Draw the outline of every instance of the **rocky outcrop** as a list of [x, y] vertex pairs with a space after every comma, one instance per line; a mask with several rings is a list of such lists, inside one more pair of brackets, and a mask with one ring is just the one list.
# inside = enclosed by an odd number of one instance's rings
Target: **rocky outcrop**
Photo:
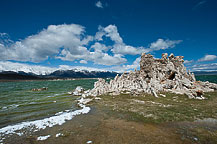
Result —
[[81, 86], [77, 86], [75, 90], [71, 92], [68, 93], [71, 94], [72, 94], [76, 96], [79, 96], [83, 94], [84, 90]]
[[130, 93], [136, 95], [136, 94], [145, 93], [153, 94], [156, 97], [158, 97], [158, 93], [163, 92], [170, 92], [178, 94], [186, 94], [189, 98], [204, 99], [203, 94], [205, 92], [209, 92], [217, 90], [217, 84], [205, 82], [196, 81], [193, 73], [187, 72], [185, 66], [183, 65], [184, 59], [183, 61], [183, 56], [174, 56], [172, 53], [169, 57], [167, 53], [163, 54], [161, 59], [155, 59], [152, 55], [143, 53], [141, 57], [140, 66], [140, 71], [135, 70], [128, 73], [124, 73], [120, 76], [118, 75], [112, 80], [108, 84], [105, 80], [100, 78], [94, 85], [94, 88], [88, 92], [88, 95], [96, 96], [104, 94], [117, 95], [121, 93]]

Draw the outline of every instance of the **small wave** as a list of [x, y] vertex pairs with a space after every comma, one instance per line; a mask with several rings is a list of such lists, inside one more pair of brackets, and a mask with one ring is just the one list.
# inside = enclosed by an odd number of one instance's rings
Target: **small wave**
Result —
[[48, 97], [53, 97], [58, 96], [63, 94], [56, 94], [47, 96]]
[[67, 121], [67, 120], [71, 120], [74, 116], [82, 114], [86, 114], [90, 111], [90, 107], [87, 107], [83, 106], [82, 109], [73, 111], [71, 112], [64, 112], [58, 115], [57, 115], [47, 118], [41, 120], [31, 121], [23, 122], [18, 124], [12, 125], [7, 126], [0, 129], [0, 135], [1, 139], [0, 140], [4, 137], [2, 136], [14, 134], [21, 135], [22, 135], [25, 133], [20, 130], [25, 129], [33, 130], [33, 132], [40, 131], [38, 130], [45, 129], [47, 127], [52, 127], [56, 125], [61, 125]]
[[13, 104], [1, 107], [0, 108], [0, 109], [5, 110], [14, 109], [18, 107], [21, 107], [31, 105], [37, 105], [42, 104], [53, 103], [53, 101], [43, 101], [39, 102], [41, 101], [36, 102], [38, 101], [34, 101], [32, 102], [27, 102], [20, 104]]
[[37, 105], [46, 104], [53, 103], [53, 101], [43, 101], [41, 102], [32, 102], [24, 104], [24, 106], [33, 105]]
[[29, 102], [31, 103], [26, 103], [30, 105], [39, 104], [38, 102]]
[[14, 109], [20, 106], [17, 104], [14, 104], [10, 105], [1, 107], [1, 110], [5, 111], [4, 110]]

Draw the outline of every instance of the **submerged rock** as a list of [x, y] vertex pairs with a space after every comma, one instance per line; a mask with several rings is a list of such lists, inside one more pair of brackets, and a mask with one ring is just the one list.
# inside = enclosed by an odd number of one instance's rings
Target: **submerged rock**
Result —
[[48, 90], [48, 88], [46, 87], [42, 87], [44, 88], [33, 88], [32, 91], [41, 91]]
[[124, 73], [120, 76], [118, 75], [112, 80], [109, 83], [100, 77], [96, 83], [95, 81], [94, 88], [87, 94], [92, 96], [96, 96], [104, 94], [117, 95], [126, 92], [134, 94], [147, 93], [152, 94], [156, 97], [158, 97], [157, 93], [162, 92], [170, 92], [178, 94], [184, 94], [191, 98], [204, 99], [203, 94], [205, 92], [209, 92], [217, 90], [217, 84], [206, 82], [196, 81], [195, 77], [193, 73], [188, 72], [183, 64], [184, 60], [183, 61], [184, 56], [174, 56], [172, 53], [169, 57], [168, 54], [162, 54], [162, 59], [155, 59], [152, 55], [143, 53], [141, 56], [140, 67], [139, 71], [135, 70], [128, 73]]

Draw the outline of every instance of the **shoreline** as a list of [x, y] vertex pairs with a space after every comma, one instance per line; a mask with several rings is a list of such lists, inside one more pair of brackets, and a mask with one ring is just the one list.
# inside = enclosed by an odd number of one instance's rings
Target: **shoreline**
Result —
[[[197, 136], [192, 130], [200, 128], [205, 128], [210, 123], [202, 122], [201, 123], [195, 122], [190, 122], [186, 121], [182, 122], [167, 122], [158, 124], [154, 123], [146, 123], [131, 121], [125, 119], [121, 116], [113, 116], [108, 113], [110, 113], [108, 109], [99, 110], [99, 108], [95, 107], [91, 107], [90, 113], [83, 115], [76, 116], [72, 120], [68, 121], [62, 125], [58, 125], [53, 127], [42, 130], [30, 135], [22, 136], [13, 135], [13, 139], [7, 139], [6, 142], [10, 144], [15, 143], [19, 144], [24, 143], [40, 143], [44, 144], [49, 143], [56, 144], [81, 143], [85, 143], [89, 142], [94, 143], [131, 143], [140, 144], [145, 142], [148, 143], [164, 143], [168, 144], [172, 143], [181, 144], [183, 143], [188, 144], [200, 142], [201, 138], [200, 140]], [[39, 138], [48, 137], [40, 141]], [[203, 141], [201, 143], [205, 142]]]
[[99, 79], [97, 78], [67, 78], [65, 79], [39, 79], [25, 80], [0, 80], [0, 82], [21, 82], [36, 81], [58, 81], [73, 80], [78, 80], [93, 79]]
[[[10, 125], [0, 128], [0, 144], [3, 144], [4, 140], [8, 138], [13, 137], [14, 135], [22, 137], [23, 136], [27, 134], [27, 135], [33, 133], [39, 132], [45, 130], [43, 129], [51, 128], [58, 125], [60, 126], [67, 122], [68, 121], [72, 120], [75, 117], [80, 115], [89, 113], [91, 109], [84, 104], [78, 100], [77, 101], [78, 109], [73, 111], [67, 110], [62, 111], [57, 113], [50, 117], [42, 119], [30, 121], [25, 121], [23, 122]], [[40, 136], [36, 139], [39, 140], [46, 140], [46, 139], [51, 136]], [[80, 98], [82, 98], [81, 96]]]
[[51, 143], [56, 144], [60, 143], [64, 144], [71, 143], [85, 143], [89, 142], [94, 143], [144, 143], [144, 141], [148, 143], [185, 143], [215, 143], [217, 139], [217, 124], [216, 113], [211, 108], [215, 109], [216, 105], [215, 104], [217, 100], [217, 92], [206, 93], [207, 100], [197, 100], [193, 99], [189, 100], [185, 95], [177, 95], [166, 93], [166, 97], [155, 98], [150, 95], [142, 95], [138, 96], [126, 95], [113, 96], [103, 95], [100, 100], [94, 100], [88, 103], [86, 106], [91, 108], [90, 112], [86, 114], [77, 116], [61, 125], [57, 125], [53, 127], [47, 128], [33, 133], [20, 136], [14, 134], [12, 139], [8, 138], [3, 142], [10, 143]]

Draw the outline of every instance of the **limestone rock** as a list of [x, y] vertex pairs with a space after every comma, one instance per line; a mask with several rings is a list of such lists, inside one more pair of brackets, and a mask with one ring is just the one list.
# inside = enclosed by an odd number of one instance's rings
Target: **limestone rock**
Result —
[[170, 54], [169, 58], [167, 53], [163, 54], [161, 59], [155, 59], [152, 55], [143, 53], [141, 56], [140, 67], [139, 71], [135, 70], [128, 73], [124, 72], [121, 76], [118, 75], [112, 80], [108, 83], [103, 79], [99, 78], [97, 82], [95, 82], [93, 89], [89, 91], [88, 95], [95, 96], [106, 94], [114, 95], [118, 95], [121, 93], [130, 93], [136, 95], [142, 93], [148, 93], [152, 94], [156, 97], [158, 97], [157, 93], [162, 92], [170, 92], [178, 94], [186, 94], [190, 98], [204, 99], [203, 93], [212, 91], [217, 90], [217, 84], [205, 82], [196, 81], [195, 77], [193, 73], [188, 72], [183, 64], [184, 60], [183, 61], [184, 56], [175, 56], [172, 54]]
[[83, 94], [84, 90], [81, 86], [77, 86], [75, 90], [72, 92], [68, 94], [72, 94], [76, 96], [81, 96]]

